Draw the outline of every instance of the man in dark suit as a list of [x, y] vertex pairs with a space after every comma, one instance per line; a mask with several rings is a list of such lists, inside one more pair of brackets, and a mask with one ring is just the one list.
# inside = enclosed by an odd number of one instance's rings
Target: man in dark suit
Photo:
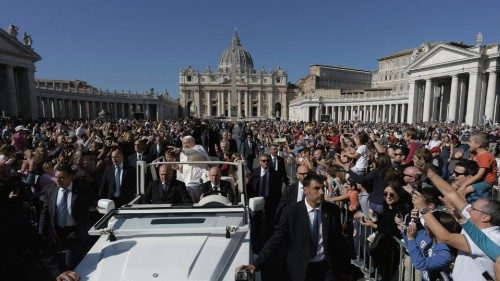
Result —
[[300, 165], [297, 169], [296, 173], [296, 177], [298, 182], [288, 185], [283, 191], [280, 203], [279, 203], [277, 208], [275, 217], [275, 221], [278, 222], [281, 216], [283, 209], [287, 206], [292, 204], [296, 202], [302, 201], [304, 199], [303, 186], [303, 181], [305, 177], [311, 173], [309, 167], [306, 165]]
[[285, 162], [283, 157], [277, 155], [278, 149], [278, 148], [276, 144], [272, 144], [269, 149], [269, 152], [271, 157], [271, 161], [270, 165], [278, 174], [282, 180], [282, 182], [286, 184], [287, 186], [289, 183], [289, 179], [286, 171]]
[[83, 258], [89, 248], [89, 243], [90, 237], [87, 231], [91, 228], [90, 214], [91, 198], [92, 200], [91, 188], [71, 179], [73, 174], [70, 166], [62, 165], [56, 168], [54, 177], [57, 185], [46, 191], [45, 197], [46, 199], [42, 208], [39, 227], [40, 234], [59, 248], [66, 250], [66, 255], [65, 262], [69, 269], [74, 269]]
[[145, 151], [145, 145], [143, 140], [136, 140], [134, 144], [134, 147], [135, 151], [128, 157], [127, 162], [128, 166], [134, 169], [135, 170], [137, 166], [137, 162], [140, 161], [146, 161], [148, 164], [150, 161], [150, 157]]
[[152, 182], [148, 186], [145, 196], [144, 201], [149, 204], [191, 204], [193, 203], [192, 199], [187, 191], [184, 183], [173, 178], [173, 173], [171, 165], [166, 164], [160, 166], [159, 171], [159, 175], [160, 179]]
[[224, 140], [228, 141], [230, 145], [229, 147], [229, 151], [232, 153], [236, 153], [238, 151], [237, 144], [236, 140], [231, 137], [229, 132], [227, 131], [226, 131], [222, 133], [222, 140]]
[[257, 155], [257, 144], [253, 141], [253, 137], [252, 133], [248, 133], [245, 141], [243, 142], [242, 143], [240, 148], [241, 152], [242, 155], [246, 162], [247, 167], [251, 170], [253, 169], [254, 160], [256, 155]]
[[156, 136], [155, 138], [155, 142], [151, 147], [149, 157], [150, 155], [150, 161], [157, 159], [162, 156], [164, 156], [165, 150], [165, 145], [163, 141], [161, 136]]
[[274, 170], [269, 168], [269, 156], [264, 154], [259, 156], [259, 167], [253, 170], [252, 174], [250, 187], [247, 191], [249, 198], [256, 197], [264, 197], [265, 201], [264, 211], [256, 212], [252, 220], [252, 242], [253, 252], [257, 254], [259, 253], [262, 247], [272, 234], [274, 223], [274, 216], [282, 195], [281, 188], [281, 180], [278, 175]]
[[120, 207], [125, 204], [130, 202], [134, 198], [136, 191], [135, 169], [125, 166], [123, 162], [123, 153], [117, 149], [111, 153], [111, 159], [113, 164], [105, 168], [99, 191], [99, 198], [111, 199], [115, 202], [115, 206]]
[[0, 261], [2, 265], [0, 271], [0, 280], [48, 281], [61, 280], [75, 281], [80, 279], [78, 274], [73, 271], [69, 271], [67, 266], [58, 258], [54, 247], [35, 230], [26, 216], [26, 210], [15, 200], [9, 199], [9, 194], [16, 185], [12, 182], [0, 180], [0, 220], [5, 226], [0, 233], [0, 241], [4, 241], [0, 245]]
[[338, 206], [324, 201], [324, 179], [317, 175], [309, 175], [303, 180], [305, 200], [292, 204], [286, 208], [273, 235], [264, 246], [254, 264], [242, 266], [252, 272], [260, 270], [273, 255], [281, 244], [287, 241], [288, 245], [287, 262], [288, 277], [293, 281], [314, 280], [342, 280], [349, 276], [349, 260], [347, 255], [345, 238], [342, 234], [340, 218], [340, 210]]
[[221, 180], [221, 172], [219, 167], [215, 166], [209, 170], [209, 179], [211, 180], [202, 184], [202, 194], [200, 199], [207, 196], [212, 195], [221, 195], [228, 198], [231, 202], [235, 203], [235, 195], [230, 182]]
[[217, 132], [216, 134], [206, 123], [203, 130], [200, 135], [200, 144], [204, 147], [207, 152], [209, 156], [216, 156], [216, 151], [215, 147], [219, 141], [219, 137]]

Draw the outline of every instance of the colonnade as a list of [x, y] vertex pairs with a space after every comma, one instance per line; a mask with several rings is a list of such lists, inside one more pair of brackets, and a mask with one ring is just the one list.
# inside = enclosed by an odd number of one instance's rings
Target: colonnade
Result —
[[8, 64], [0, 64], [0, 86], [0, 96], [0, 110], [4, 115], [33, 119], [37, 118], [36, 106], [34, 98], [34, 68], [24, 67]]
[[[47, 118], [95, 118], [99, 117], [99, 114], [103, 109], [107, 115], [112, 118], [130, 118], [133, 113], [141, 113], [145, 114], [156, 109], [156, 105], [152, 105], [132, 103], [111, 102], [101, 101], [77, 100], [73, 99], [44, 97], [37, 97], [38, 109], [38, 113], [40, 117]], [[147, 110], [145, 106], [149, 107]]]
[[497, 93], [498, 78], [495, 69], [483, 72], [451, 73], [445, 76], [433, 77], [411, 81], [409, 102], [414, 105], [409, 108], [408, 115], [409, 122], [452, 121], [462, 123], [475, 124], [483, 122], [484, 118], [495, 122], [499, 120], [499, 101]]
[[329, 120], [334, 122], [351, 121], [356, 120], [366, 122], [378, 122], [401, 123], [407, 122], [406, 113], [407, 115], [408, 104], [401, 102], [394, 102], [396, 103], [355, 105], [351, 104], [347, 105], [335, 105], [326, 103], [318, 105], [305, 104], [301, 106], [302, 110], [302, 117], [300, 120], [312, 121]]

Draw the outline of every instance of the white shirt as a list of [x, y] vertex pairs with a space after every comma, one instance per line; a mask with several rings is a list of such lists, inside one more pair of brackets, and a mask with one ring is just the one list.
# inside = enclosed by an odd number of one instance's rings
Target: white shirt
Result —
[[[320, 219], [319, 229], [319, 233], [317, 253], [315, 257], [311, 259], [309, 259], [309, 262], [317, 262], [322, 261], [325, 259], [325, 255], [323, 243], [323, 241], [322, 220]], [[304, 200], [309, 218], [310, 222], [310, 227], [312, 228], [314, 221], [314, 214], [315, 216], [314, 208], [307, 203], [307, 200]], [[321, 205], [316, 209], [319, 209], [318, 215], [320, 216], [322, 215], [321, 206]]]
[[273, 167], [276, 172], [278, 169], [278, 160], [277, 156], [271, 156], [271, 165], [274, 161], [275, 163], [274, 167]]
[[[72, 226], [76, 225], [75, 221], [72, 215], [72, 182], [69, 187], [66, 188], [68, 193], [67, 198], [67, 210], [68, 214], [66, 218], [66, 226]], [[64, 195], [63, 188], [59, 187], [58, 191], [57, 200], [57, 206], [60, 206], [62, 202]]]
[[[465, 237], [470, 249], [470, 253], [466, 253], [459, 251], [457, 256], [452, 274], [452, 278], [456, 281], [465, 280], [484, 280], [482, 273], [487, 270], [491, 276], [495, 276], [493, 267], [494, 263], [472, 240], [463, 229], [461, 233]], [[500, 244], [500, 226], [495, 226], [481, 230], [485, 235], [498, 245]], [[462, 210], [462, 214], [466, 219], [470, 219], [470, 215], [467, 209], [472, 205], [469, 205]]]
[[[121, 197], [121, 188], [123, 176], [123, 162], [120, 166], [119, 164], [118, 167], [120, 167], [119, 183], [117, 183], [115, 182], [115, 188], [116, 188], [115, 191], [113, 195], [115, 197]], [[116, 179], [117, 165], [116, 167], [115, 165], [114, 172], [115, 177]], [[116, 185], [120, 186], [120, 189], [116, 187]]]
[[297, 202], [302, 201], [304, 196], [303, 188], [303, 184], [300, 182], [298, 182], [297, 195]]
[[359, 155], [354, 167], [357, 171], [366, 171], [368, 165], [367, 150], [367, 146], [365, 145], [360, 145], [357, 149], [356, 151]]

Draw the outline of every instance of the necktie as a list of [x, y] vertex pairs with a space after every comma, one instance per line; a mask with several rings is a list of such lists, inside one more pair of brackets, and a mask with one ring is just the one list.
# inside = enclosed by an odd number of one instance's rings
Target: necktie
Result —
[[167, 192], [167, 187], [166, 183], [162, 183], [162, 193], [161, 197], [164, 198]]
[[214, 185], [213, 188], [213, 189], [215, 192], [219, 192], [219, 190], [218, 186]]
[[62, 199], [59, 205], [57, 210], [58, 214], [58, 225], [61, 227], [65, 227], [68, 213], [68, 209], [67, 211], [68, 206], [67, 202], [69, 191], [69, 190], [65, 188], [63, 189], [62, 190], [63, 194]]
[[137, 161], [141, 161], [142, 159], [142, 154], [138, 154], [137, 159]]
[[316, 256], [318, 249], [319, 232], [320, 220], [320, 216], [319, 209], [315, 208], [317, 209], [314, 209], [314, 214], [313, 223], [311, 229], [310, 249], [310, 253], [309, 258], [313, 258]]
[[276, 157], [273, 157], [272, 160], [273, 169], [277, 170], [276, 161]]
[[115, 176], [115, 181], [116, 189], [114, 197], [120, 197], [121, 194], [120, 193], [121, 182], [120, 181], [121, 167], [119, 166], [116, 167]]
[[260, 196], [262, 196], [265, 198], [269, 197], [268, 182], [267, 178], [268, 178], [267, 170], [262, 177], [260, 179]]

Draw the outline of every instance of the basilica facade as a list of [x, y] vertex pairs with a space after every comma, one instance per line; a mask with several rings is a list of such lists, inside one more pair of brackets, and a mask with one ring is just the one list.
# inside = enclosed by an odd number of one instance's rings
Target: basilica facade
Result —
[[239, 119], [258, 118], [288, 118], [287, 72], [279, 67], [268, 72], [263, 69], [255, 70], [253, 60], [249, 52], [244, 49], [236, 31], [229, 46], [225, 49], [220, 57], [217, 69], [213, 71], [209, 67], [202, 73], [190, 66], [180, 71], [179, 80], [180, 104], [185, 116], [192, 116], [204, 118], [235, 118]]

